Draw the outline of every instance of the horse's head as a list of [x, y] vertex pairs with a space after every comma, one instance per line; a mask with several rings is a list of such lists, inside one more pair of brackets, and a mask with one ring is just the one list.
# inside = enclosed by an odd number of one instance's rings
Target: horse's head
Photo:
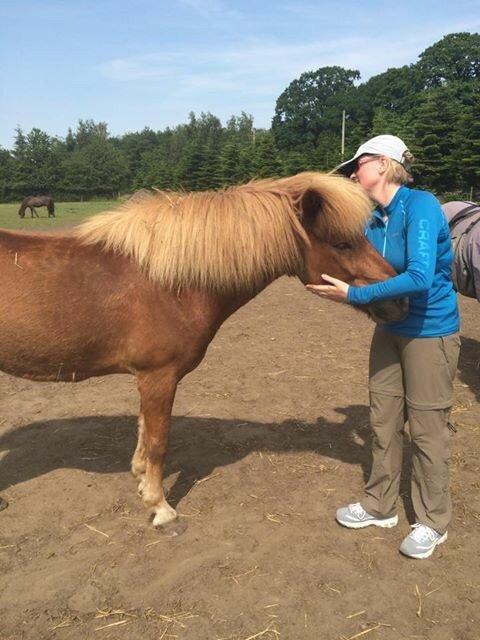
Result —
[[[326, 175], [306, 190], [299, 201], [301, 221], [309, 240], [309, 245], [305, 249], [304, 272], [298, 275], [304, 283], [323, 284], [322, 274], [327, 274], [356, 286], [365, 285], [384, 280], [397, 274], [394, 270], [365, 238], [363, 229], [371, 211], [371, 203], [359, 186], [342, 178]], [[377, 322], [394, 322], [404, 318], [408, 310], [408, 298], [393, 300], [387, 300], [356, 307], [365, 312]]]
[[20, 218], [24, 218], [25, 216], [25, 209], [22, 204], [22, 206], [19, 209], [18, 214]]

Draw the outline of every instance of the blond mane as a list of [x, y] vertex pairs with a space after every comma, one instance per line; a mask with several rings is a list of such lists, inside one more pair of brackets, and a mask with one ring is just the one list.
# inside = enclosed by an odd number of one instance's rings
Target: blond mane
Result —
[[77, 227], [75, 234], [85, 244], [99, 243], [103, 248], [126, 256], [137, 262], [152, 280], [167, 288], [195, 288], [219, 292], [251, 290], [282, 275], [296, 275], [302, 269], [304, 249], [310, 244], [302, 221], [307, 214], [315, 219], [315, 233], [340, 240], [352, 240], [361, 233], [371, 208], [369, 201], [357, 185], [340, 176], [306, 172], [289, 178], [253, 181], [247, 184], [218, 191], [184, 193], [161, 191], [135, 196], [116, 210], [96, 215]]

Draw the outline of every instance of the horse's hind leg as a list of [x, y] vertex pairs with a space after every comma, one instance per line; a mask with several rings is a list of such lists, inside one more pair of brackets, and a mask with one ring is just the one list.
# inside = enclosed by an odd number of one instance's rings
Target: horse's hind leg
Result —
[[137, 378], [139, 391], [141, 396], [141, 404], [144, 421], [143, 428], [143, 443], [141, 435], [138, 449], [140, 453], [144, 447], [146, 462], [145, 479], [143, 485], [142, 496], [144, 504], [153, 515], [153, 526], [170, 535], [177, 535], [185, 529], [185, 525], [177, 520], [177, 513], [166, 501], [163, 488], [163, 467], [167, 450], [172, 407], [177, 384], [177, 377], [171, 372], [160, 371], [156, 373], [139, 374]]

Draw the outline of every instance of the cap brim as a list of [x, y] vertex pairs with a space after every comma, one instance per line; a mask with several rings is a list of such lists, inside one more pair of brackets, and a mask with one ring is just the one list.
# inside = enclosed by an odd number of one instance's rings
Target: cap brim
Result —
[[354, 157], [342, 163], [336, 167], [330, 172], [333, 173], [339, 173], [348, 177], [350, 176], [354, 169], [354, 164], [356, 160], [356, 158]]

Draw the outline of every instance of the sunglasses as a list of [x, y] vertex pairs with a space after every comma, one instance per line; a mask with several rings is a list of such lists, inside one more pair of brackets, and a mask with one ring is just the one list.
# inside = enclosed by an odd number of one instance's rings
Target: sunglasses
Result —
[[373, 161], [377, 160], [381, 157], [377, 155], [378, 156], [372, 156], [362, 157], [354, 162], [352, 171], [355, 172], [363, 165]]

